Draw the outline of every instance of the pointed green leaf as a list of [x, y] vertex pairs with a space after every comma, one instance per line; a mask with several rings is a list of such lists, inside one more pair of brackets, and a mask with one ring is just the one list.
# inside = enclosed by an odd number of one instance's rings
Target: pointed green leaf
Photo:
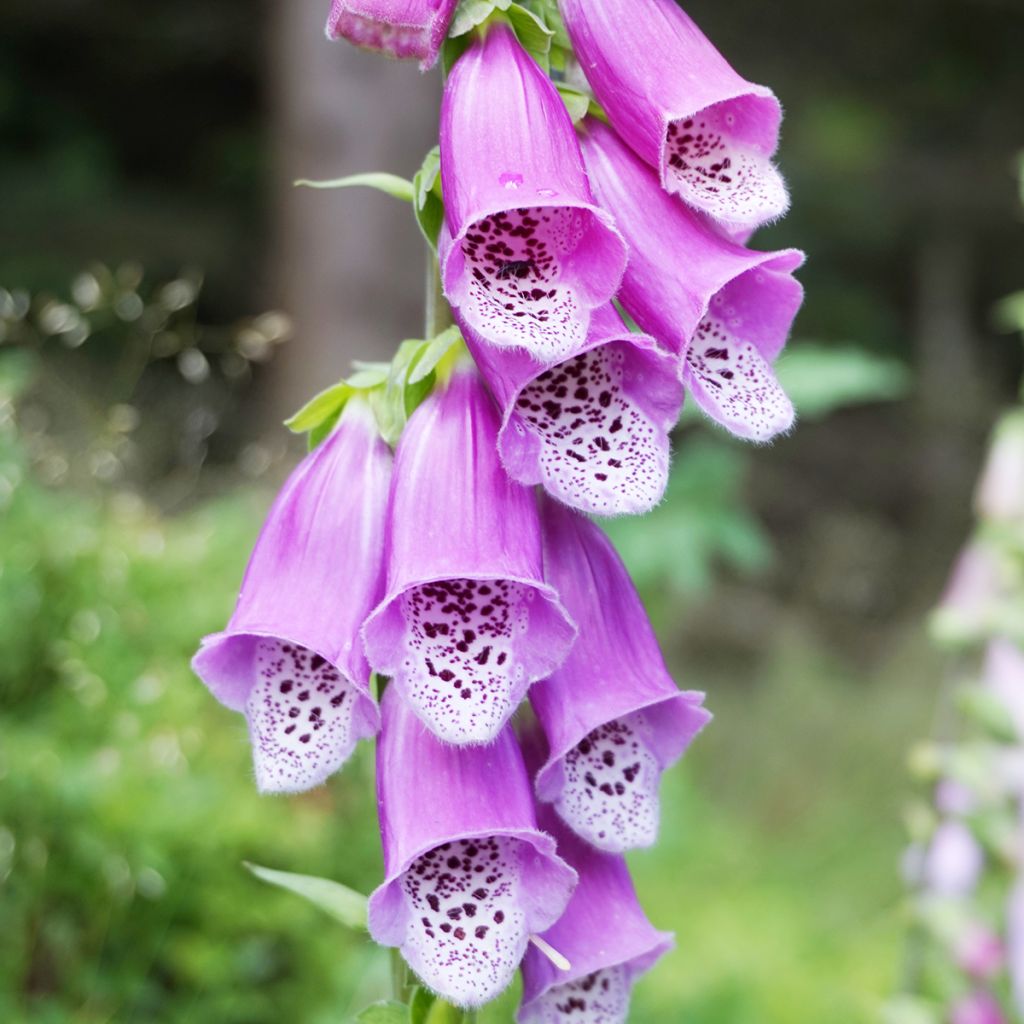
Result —
[[407, 379], [410, 385], [417, 384], [431, 374], [455, 344], [462, 341], [462, 336], [457, 326], [453, 325], [422, 346], [412, 364], [411, 371]]
[[413, 183], [401, 177], [384, 172], [370, 172], [329, 180], [298, 179], [293, 183], [297, 186], [303, 186], [318, 189], [330, 189], [362, 186], [376, 189], [403, 201], [411, 203], [414, 201], [414, 192]]
[[359, 1013], [355, 1019], [358, 1024], [408, 1024], [409, 1018], [408, 1009], [405, 1005], [392, 1001], [372, 1004]]
[[307, 435], [307, 451], [312, 451], [316, 448], [330, 435], [340, 418], [342, 410], [339, 409], [316, 426], [310, 429]]
[[365, 930], [367, 926], [367, 897], [333, 880], [272, 869], [244, 861], [244, 866], [254, 875], [267, 883], [286, 889], [303, 897], [343, 924], [354, 929]]
[[440, 188], [440, 149], [435, 146], [427, 154], [413, 181], [414, 195], [414, 212], [421, 231], [429, 244], [436, 249], [437, 240], [444, 215], [444, 208]]
[[286, 421], [284, 425], [294, 433], [303, 433], [317, 427], [332, 415], [337, 418], [351, 394], [353, 389], [346, 381], [341, 381], [316, 395]]

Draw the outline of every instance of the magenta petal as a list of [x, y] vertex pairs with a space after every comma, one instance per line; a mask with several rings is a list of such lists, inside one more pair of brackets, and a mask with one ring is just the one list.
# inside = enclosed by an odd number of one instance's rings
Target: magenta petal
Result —
[[994, 995], [986, 991], [978, 990], [958, 999], [951, 1010], [950, 1024], [1007, 1024], [1007, 1018], [1003, 1013], [998, 1000]]
[[777, 148], [781, 108], [771, 90], [741, 78], [673, 0], [600, 0], [561, 0], [560, 4], [572, 42], [586, 76], [617, 132], [649, 166], [659, 171], [662, 187], [734, 230], [754, 227], [782, 215], [788, 206], [787, 188], [770, 159]]
[[468, 345], [503, 414], [498, 446], [506, 471], [522, 485], [543, 484], [548, 492], [573, 507], [598, 515], [640, 514], [651, 509], [663, 497], [669, 470], [669, 432], [677, 421], [683, 395], [675, 362], [649, 336], [631, 333], [610, 304], [594, 310], [586, 343], [566, 359], [540, 364], [525, 353], [486, 345], [467, 327], [464, 332]]
[[490, 746], [454, 747], [438, 740], [411, 712], [390, 685], [382, 699], [383, 725], [377, 753], [378, 806], [384, 851], [385, 880], [369, 898], [369, 929], [377, 944], [399, 947], [412, 968], [434, 990], [458, 1005], [477, 1006], [495, 997], [510, 983], [531, 935], [550, 927], [563, 912], [576, 881], [575, 872], [557, 855], [553, 838], [538, 829], [527, 774], [514, 734], [507, 726]]
[[333, 0], [326, 28], [328, 39], [344, 38], [358, 46], [400, 59], [419, 59], [423, 70], [434, 66], [458, 0]]
[[464, 321], [490, 344], [527, 350], [541, 359], [558, 359], [583, 345], [592, 309], [612, 299], [626, 263], [626, 250], [608, 215], [593, 203], [573, 125], [555, 87], [519, 45], [508, 25], [494, 24], [458, 61], [448, 81], [442, 105], [440, 134], [441, 174], [447, 222], [438, 242], [445, 293]]
[[564, 1020], [584, 1024], [625, 1024], [631, 990], [638, 977], [653, 966], [673, 945], [673, 935], [653, 928], [640, 905], [624, 859], [593, 849], [563, 826], [551, 812], [541, 808], [539, 814], [543, 827], [557, 838], [559, 854], [579, 873], [579, 883], [563, 915], [541, 937], [571, 963], [569, 971], [561, 971], [535, 947], [528, 948], [522, 966], [524, 985], [522, 1002], [517, 1018], [520, 1024], [558, 1024]]
[[247, 714], [253, 745], [257, 784], [262, 791], [299, 791], [320, 784], [346, 760], [357, 741], [378, 731], [378, 711], [368, 689], [369, 670], [359, 642], [359, 628], [383, 590], [383, 530], [391, 467], [391, 452], [379, 437], [371, 410], [360, 401], [352, 400], [335, 431], [296, 468], [274, 502], [251, 557], [234, 614], [225, 631], [205, 637], [193, 661], [194, 670], [223, 704]]
[[740, 437], [763, 442], [791, 427], [794, 416], [793, 408], [770, 367], [782, 349], [804, 294], [791, 273], [804, 259], [799, 251], [755, 252], [730, 242], [698, 215], [661, 190], [651, 172], [606, 125], [589, 118], [581, 143], [591, 181], [601, 203], [614, 215], [631, 251], [619, 298], [638, 324], [664, 347], [681, 355], [683, 380], [703, 412]]
[[364, 625], [366, 655], [376, 671], [394, 677], [394, 685], [436, 734], [453, 743], [484, 743], [496, 737], [530, 685], [562, 663], [576, 633], [554, 590], [543, 581], [540, 531], [533, 493], [510, 480], [501, 466], [496, 449], [499, 419], [475, 369], [464, 367], [457, 370], [448, 386], [429, 397], [410, 419], [398, 448], [389, 511], [387, 596]]
[[547, 738], [550, 755], [535, 779], [539, 799], [552, 803], [568, 825], [594, 845], [614, 853], [655, 842], [658, 822], [658, 789], [661, 772], [678, 758], [711, 717], [702, 707], [703, 694], [679, 690], [669, 675], [638, 594], [611, 543], [594, 523], [549, 499], [542, 504], [546, 579], [557, 589], [579, 628], [577, 641], [564, 664], [530, 691], [531, 702]]

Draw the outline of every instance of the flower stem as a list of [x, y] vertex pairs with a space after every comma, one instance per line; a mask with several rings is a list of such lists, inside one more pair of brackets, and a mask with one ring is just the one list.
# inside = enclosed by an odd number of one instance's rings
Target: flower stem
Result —
[[443, 293], [438, 257], [434, 252], [429, 251], [426, 272], [425, 305], [425, 339], [434, 338], [453, 324], [451, 309]]

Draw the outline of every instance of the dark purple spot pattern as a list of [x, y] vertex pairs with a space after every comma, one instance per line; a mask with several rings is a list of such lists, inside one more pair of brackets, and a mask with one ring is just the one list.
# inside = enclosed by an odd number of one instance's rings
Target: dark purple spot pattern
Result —
[[665, 152], [667, 185], [692, 205], [699, 207], [718, 220], [739, 225], [760, 223], [784, 213], [787, 203], [786, 187], [777, 170], [768, 158], [731, 137], [734, 115], [718, 107], [711, 107], [694, 117], [669, 123]]
[[492, 836], [447, 842], [418, 858], [401, 877], [401, 885], [408, 913], [403, 953], [410, 966], [422, 980], [460, 1005], [479, 1005], [497, 996], [509, 983], [524, 953], [528, 938], [525, 914], [521, 908], [521, 840]]
[[625, 1024], [628, 1016], [631, 988], [628, 969], [625, 965], [617, 965], [590, 974], [573, 982], [551, 987], [532, 1003], [530, 1012], [522, 1017], [522, 1024]]
[[556, 812], [576, 833], [598, 848], [614, 854], [633, 848], [651, 845], [656, 838], [659, 820], [658, 789], [660, 778], [660, 765], [644, 739], [648, 728], [640, 712], [607, 723], [594, 730], [562, 759], [564, 785], [555, 803]]
[[[700, 321], [684, 357], [691, 388], [700, 387], [698, 401], [708, 414], [733, 431], [756, 440], [767, 440], [792, 425], [793, 407], [770, 367], [752, 343], [740, 340], [714, 308]], [[728, 318], [730, 310], [726, 309], [723, 316]]]
[[419, 716], [439, 738], [456, 744], [481, 743], [494, 739], [522, 697], [524, 671], [516, 655], [516, 646], [525, 633], [528, 619], [526, 603], [534, 595], [528, 586], [503, 579], [474, 580], [454, 579], [421, 585], [402, 596], [402, 610], [406, 627], [406, 654], [395, 680]]
[[246, 705], [258, 787], [263, 791], [295, 792], [318, 785], [341, 766], [353, 747], [352, 719], [356, 696], [352, 684], [323, 658], [301, 646], [274, 639], [260, 639], [256, 648], [256, 678]]
[[590, 212], [570, 207], [516, 208], [484, 218], [470, 226], [462, 243], [469, 279], [468, 302], [461, 311], [487, 342], [524, 348], [543, 360], [555, 359], [583, 343], [589, 316], [582, 313], [572, 280], [563, 278], [564, 264], [571, 257], [583, 238]]
[[668, 472], [667, 442], [643, 412], [623, 392], [623, 352], [618, 345], [603, 345], [572, 358], [541, 374], [518, 394], [516, 412], [529, 429], [541, 439], [540, 468], [545, 488], [569, 505], [596, 514], [611, 515], [643, 511], [653, 506], [663, 494]]

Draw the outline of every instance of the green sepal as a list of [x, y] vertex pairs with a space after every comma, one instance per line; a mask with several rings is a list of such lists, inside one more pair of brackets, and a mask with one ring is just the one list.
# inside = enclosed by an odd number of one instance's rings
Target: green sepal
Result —
[[550, 69], [550, 55], [554, 33], [537, 14], [518, 3], [511, 3], [505, 13], [521, 45], [547, 73]]
[[579, 123], [589, 112], [591, 105], [591, 98], [588, 94], [562, 83], [555, 83], [561, 97], [574, 124]]
[[294, 433], [308, 433], [308, 449], [313, 450], [330, 434], [351, 397], [360, 392], [368, 394], [383, 387], [388, 380], [389, 364], [357, 364], [356, 372], [350, 376], [316, 395], [285, 422], [285, 426]]
[[436, 145], [427, 154], [420, 168], [413, 179], [413, 205], [417, 223], [428, 244], [436, 251], [437, 241], [444, 217], [444, 208], [440, 185], [440, 149]]
[[509, 8], [512, 0], [462, 0], [457, 9], [450, 26], [448, 35], [452, 40], [465, 35], [486, 21], [496, 10], [505, 11]]
[[461, 1024], [464, 1019], [463, 1012], [458, 1008], [442, 1000], [438, 999], [433, 1002], [424, 1019], [424, 1024]]
[[367, 930], [367, 897], [339, 883], [329, 879], [271, 869], [245, 861], [244, 866], [255, 876], [268, 883], [300, 895], [341, 923], [354, 930]]
[[402, 201], [413, 203], [415, 192], [413, 183], [404, 178], [385, 172], [368, 172], [335, 179], [323, 180], [297, 179], [293, 185], [321, 189], [330, 189], [363, 186], [376, 189]]
[[446, 74], [469, 45], [468, 34], [492, 18], [500, 18], [510, 24], [520, 43], [545, 71], [550, 70], [550, 53], [555, 32], [549, 27], [543, 15], [530, 8], [539, 6], [534, 4], [526, 5], [504, 0], [462, 0], [452, 22], [443, 56], [444, 67]]
[[363, 1010], [353, 1019], [359, 1024], [409, 1024], [409, 1009], [403, 1004], [392, 1001], [374, 1003]]

